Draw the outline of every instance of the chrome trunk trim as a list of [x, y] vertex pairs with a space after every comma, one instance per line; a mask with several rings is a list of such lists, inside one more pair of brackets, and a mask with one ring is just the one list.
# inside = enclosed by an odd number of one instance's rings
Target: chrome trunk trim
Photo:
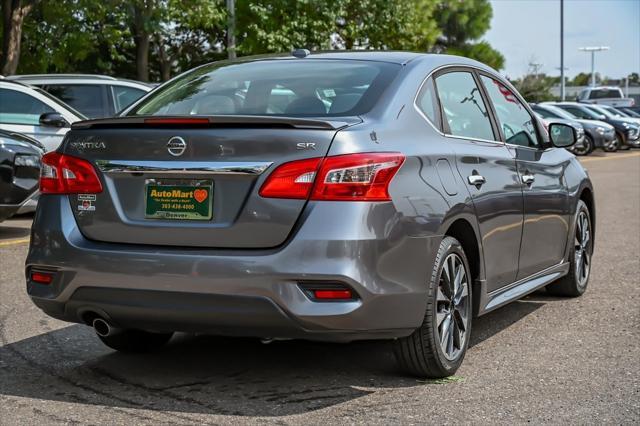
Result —
[[97, 160], [96, 165], [101, 172], [109, 174], [122, 173], [128, 174], [135, 173], [150, 173], [175, 174], [186, 175], [193, 174], [197, 175], [208, 174], [239, 175], [259, 175], [272, 165], [272, 162], [203, 162], [181, 161], [138, 161], [116, 160]]

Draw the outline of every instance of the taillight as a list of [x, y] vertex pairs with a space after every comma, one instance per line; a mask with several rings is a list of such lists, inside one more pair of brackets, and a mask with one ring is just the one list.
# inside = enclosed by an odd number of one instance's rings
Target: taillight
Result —
[[259, 192], [261, 196], [269, 198], [281, 198], [306, 199], [332, 201], [390, 201], [388, 187], [392, 179], [406, 158], [401, 153], [360, 153], [326, 157], [325, 159], [315, 158], [295, 161], [283, 164], [274, 170], [263, 185]]
[[317, 170], [323, 158], [310, 158], [312, 159], [299, 160], [283, 164], [277, 167], [269, 176], [259, 191], [260, 196], [270, 198], [307, 199], [311, 190]]
[[92, 164], [86, 160], [75, 157], [54, 152], [46, 153], [42, 158], [42, 166], [40, 178], [40, 192], [44, 194], [62, 194], [85, 193], [98, 193], [102, 192], [102, 186], [100, 181]]
[[387, 201], [391, 199], [388, 191], [388, 187], [392, 179], [404, 161], [404, 155], [397, 153], [365, 153], [361, 154], [351, 154], [328, 157], [322, 163], [315, 186], [311, 195], [311, 200], [358, 201]]

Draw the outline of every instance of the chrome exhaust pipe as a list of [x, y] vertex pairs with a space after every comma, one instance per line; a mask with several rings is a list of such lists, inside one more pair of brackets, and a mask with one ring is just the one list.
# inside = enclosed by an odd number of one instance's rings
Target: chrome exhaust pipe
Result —
[[92, 323], [93, 328], [97, 335], [102, 337], [106, 337], [112, 334], [114, 330], [104, 319], [98, 317], [98, 318], [94, 319]]

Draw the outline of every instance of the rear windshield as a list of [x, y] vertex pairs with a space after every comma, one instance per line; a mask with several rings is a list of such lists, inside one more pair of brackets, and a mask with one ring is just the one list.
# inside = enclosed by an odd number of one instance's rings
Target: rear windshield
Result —
[[130, 111], [127, 115], [247, 115], [295, 116], [342, 116], [363, 114], [371, 109], [389, 84], [401, 69], [401, 65], [379, 62], [348, 60], [293, 59], [289, 60], [270, 60], [239, 63], [212, 64], [198, 68], [174, 80], [158, 90]]
[[622, 96], [620, 90], [616, 89], [595, 89], [590, 92], [590, 99], [594, 99], [615, 98], [621, 98]]

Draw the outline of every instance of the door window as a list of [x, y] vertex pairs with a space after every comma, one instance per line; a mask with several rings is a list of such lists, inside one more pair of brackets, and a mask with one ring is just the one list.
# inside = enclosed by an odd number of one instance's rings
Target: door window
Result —
[[483, 75], [481, 78], [486, 88], [495, 109], [498, 122], [504, 134], [507, 143], [514, 145], [536, 148], [540, 147], [538, 136], [536, 131], [534, 119], [514, 94], [508, 88], [498, 81], [492, 78]]
[[2, 123], [29, 125], [39, 125], [39, 119], [41, 114], [46, 113], [55, 112], [53, 109], [41, 101], [25, 93], [8, 89], [0, 89], [0, 121]]
[[144, 95], [146, 92], [142, 90], [130, 87], [122, 86], [112, 86], [116, 112], [120, 112], [134, 102]]
[[473, 76], [470, 72], [451, 72], [437, 77], [436, 84], [439, 98], [444, 116], [446, 120], [444, 124], [446, 132], [452, 135], [476, 139], [495, 140], [487, 109]]
[[422, 87], [417, 99], [417, 105], [420, 110], [437, 129], [441, 129], [440, 113], [436, 97], [434, 84], [432, 79], [429, 79]]
[[90, 118], [101, 118], [108, 115], [105, 110], [104, 93], [103, 87], [99, 85], [82, 85], [76, 84], [74, 85], [48, 85], [43, 87], [46, 91], [79, 111]]

